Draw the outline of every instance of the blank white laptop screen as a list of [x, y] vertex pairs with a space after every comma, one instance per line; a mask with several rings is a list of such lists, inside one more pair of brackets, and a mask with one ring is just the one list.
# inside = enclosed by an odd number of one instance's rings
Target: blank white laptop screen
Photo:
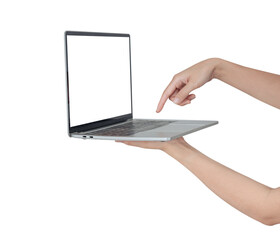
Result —
[[131, 113], [130, 70], [130, 52], [129, 37], [95, 36], [85, 36], [67, 35], [68, 68], [70, 117], [70, 127], [101, 120], [123, 115]]

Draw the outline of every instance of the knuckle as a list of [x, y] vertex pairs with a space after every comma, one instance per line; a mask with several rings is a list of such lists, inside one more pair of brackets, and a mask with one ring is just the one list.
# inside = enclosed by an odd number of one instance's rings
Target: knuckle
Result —
[[176, 81], [179, 77], [179, 74], [178, 73], [174, 75], [172, 79], [172, 81]]
[[168, 98], [169, 97], [168, 90], [167, 88], [163, 93], [163, 95], [162, 95], [164, 98]]
[[163, 91], [163, 95], [166, 99], [167, 98], [172, 94], [170, 90], [170, 88], [166, 88], [164, 92]]

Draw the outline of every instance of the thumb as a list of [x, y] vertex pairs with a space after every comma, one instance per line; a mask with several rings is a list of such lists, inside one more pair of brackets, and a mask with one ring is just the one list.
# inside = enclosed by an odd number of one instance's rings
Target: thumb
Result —
[[193, 91], [195, 89], [193, 85], [189, 81], [176, 95], [173, 102], [176, 104], [179, 104], [183, 102], [183, 100], [185, 100], [192, 90]]

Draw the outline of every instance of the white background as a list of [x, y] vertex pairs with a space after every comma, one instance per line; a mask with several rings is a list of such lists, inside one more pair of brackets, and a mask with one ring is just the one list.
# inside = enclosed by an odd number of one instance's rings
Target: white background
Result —
[[132, 37], [132, 65], [135, 117], [206, 119], [220, 120], [220, 125], [186, 136], [186, 140], [200, 151], [231, 168], [272, 187], [278, 187], [280, 183], [279, 123], [280, 111], [258, 101], [216, 80], [195, 91], [197, 98], [192, 104], [183, 108], [168, 103], [161, 114], [155, 113], [157, 103], [162, 92], [174, 74], [201, 60], [211, 57], [220, 57], [247, 66], [279, 74], [280, 38], [278, 1], [145, 1], [82, 1], [2, 1], [0, 8], [1, 37], [0, 52], [1, 69], [0, 73], [1, 127], [0, 192], [0, 239], [107, 239], [279, 239], [279, 226], [267, 227], [251, 219], [229, 206], [206, 188], [200, 181], [177, 162], [162, 152], [132, 148], [112, 141], [97, 141], [70, 139], [67, 135], [65, 73], [63, 31], [68, 30], [118, 32], [130, 33]]

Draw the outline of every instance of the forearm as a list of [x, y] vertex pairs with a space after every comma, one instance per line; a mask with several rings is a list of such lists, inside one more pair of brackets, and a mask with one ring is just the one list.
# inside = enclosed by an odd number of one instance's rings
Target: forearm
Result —
[[179, 147], [179, 148], [167, 151], [168, 154], [175, 158], [205, 184], [208, 188], [225, 201], [243, 213], [265, 224], [271, 224], [270, 219], [269, 211], [267, 203], [272, 189], [249, 178], [234, 171], [211, 159], [189, 146], [187, 148]]
[[268, 104], [280, 109], [280, 75], [278, 75], [249, 68], [239, 65], [220, 59], [213, 59], [215, 62], [215, 68], [213, 73], [213, 77], [218, 79], [246, 93]]

